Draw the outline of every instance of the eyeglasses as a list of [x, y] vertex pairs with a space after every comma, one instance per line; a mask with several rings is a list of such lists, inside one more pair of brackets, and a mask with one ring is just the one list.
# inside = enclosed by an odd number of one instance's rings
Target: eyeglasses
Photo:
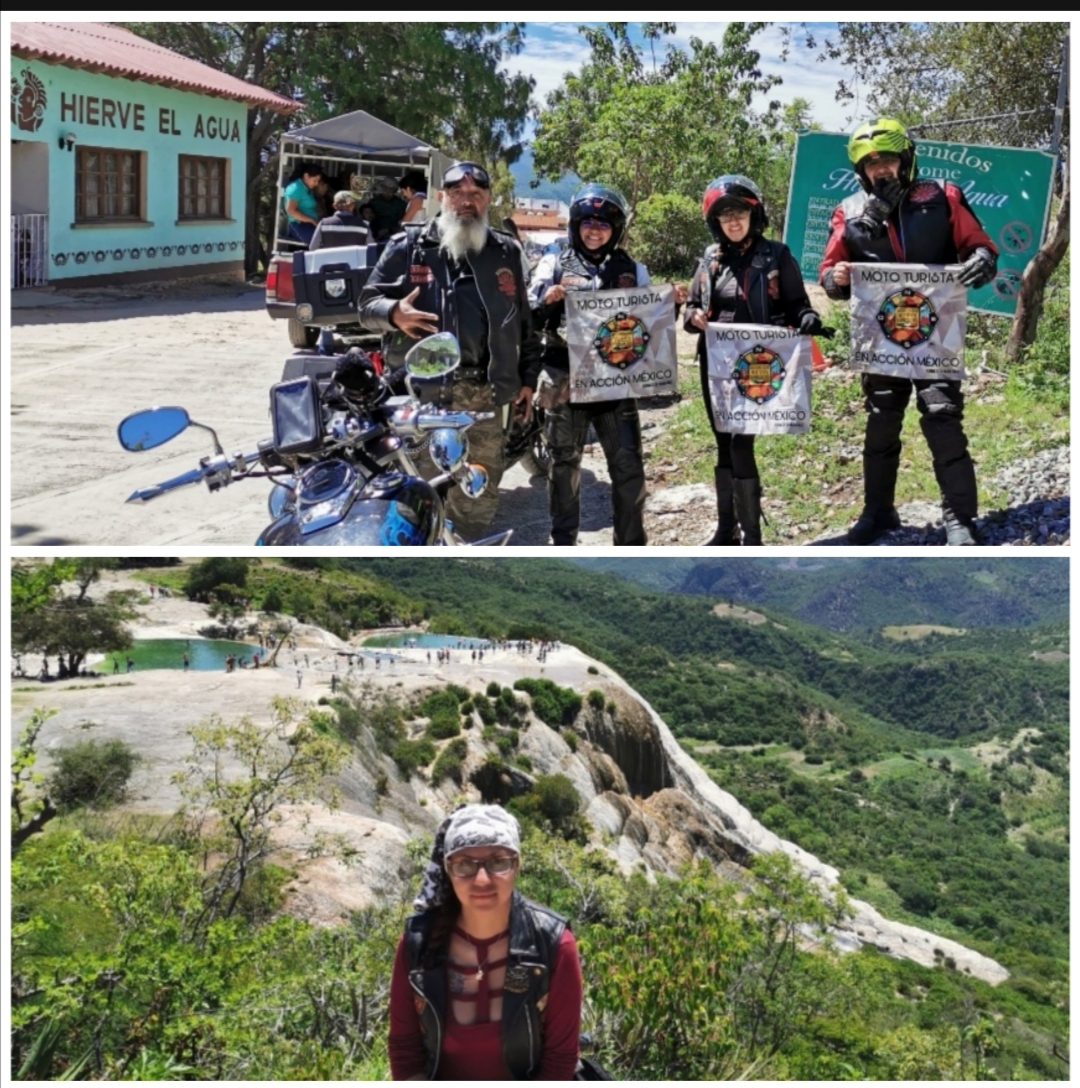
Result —
[[490, 876], [496, 876], [506, 875], [516, 866], [517, 858], [512, 855], [501, 855], [483, 859], [479, 859], [467, 857], [453, 858], [446, 861], [446, 868], [450, 875], [459, 879], [471, 879], [475, 877], [482, 866]]
[[490, 176], [484, 168], [474, 163], [465, 162], [456, 164], [448, 169], [444, 174], [442, 186], [444, 190], [453, 189], [463, 181], [465, 176], [470, 176], [478, 187], [486, 190], [490, 188]]
[[580, 229], [584, 230], [603, 231], [613, 231], [613, 226], [608, 222], [603, 220], [591, 218], [581, 220]]
[[735, 222], [750, 218], [750, 209], [732, 209], [720, 212], [718, 217], [721, 222]]

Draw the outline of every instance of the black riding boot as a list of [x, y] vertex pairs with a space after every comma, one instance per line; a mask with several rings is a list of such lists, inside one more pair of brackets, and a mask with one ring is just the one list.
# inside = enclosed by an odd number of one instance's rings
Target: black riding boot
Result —
[[760, 523], [761, 519], [761, 502], [762, 492], [759, 476], [745, 479], [733, 479], [734, 505], [739, 528], [741, 529], [743, 546], [758, 546], [762, 544]]
[[717, 500], [718, 524], [712, 538], [705, 542], [704, 546], [738, 546], [740, 542], [735, 514], [732, 469], [715, 466], [714, 471], [714, 480]]
[[978, 504], [978, 496], [974, 466], [970, 455], [966, 454], [949, 464], [934, 463], [935, 473], [941, 490], [943, 515], [948, 546], [971, 546], [978, 543], [975, 526]]
[[854, 545], [868, 545], [886, 533], [901, 527], [901, 521], [894, 505], [895, 487], [899, 464], [899, 453], [896, 457], [873, 454], [864, 454], [863, 468], [864, 474], [864, 507], [859, 517], [848, 531], [848, 542]]

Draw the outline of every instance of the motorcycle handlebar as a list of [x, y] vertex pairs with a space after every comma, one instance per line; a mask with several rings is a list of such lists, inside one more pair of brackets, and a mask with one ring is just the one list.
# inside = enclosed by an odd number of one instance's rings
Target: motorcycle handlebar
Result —
[[231, 482], [234, 467], [243, 467], [261, 459], [258, 451], [247, 453], [237, 453], [232, 458], [221, 455], [206, 459], [198, 468], [190, 470], [170, 479], [149, 487], [136, 489], [125, 502], [147, 502], [171, 490], [205, 481], [214, 490]]

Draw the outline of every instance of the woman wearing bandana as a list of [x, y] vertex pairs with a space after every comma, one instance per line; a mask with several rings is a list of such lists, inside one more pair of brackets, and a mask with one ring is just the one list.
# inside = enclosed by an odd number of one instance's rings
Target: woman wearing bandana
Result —
[[577, 1067], [582, 991], [581, 972], [575, 941], [561, 916], [522, 897], [514, 888], [520, 861], [520, 831], [516, 819], [499, 806], [461, 805], [439, 827], [421, 891], [398, 947], [391, 984], [389, 1053], [393, 1079], [488, 1080], [526, 1079], [571, 1080]]

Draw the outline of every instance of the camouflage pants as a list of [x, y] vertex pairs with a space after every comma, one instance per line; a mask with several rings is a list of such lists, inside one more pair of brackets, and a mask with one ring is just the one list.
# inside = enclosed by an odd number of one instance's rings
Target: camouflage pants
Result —
[[[439, 403], [457, 410], [495, 413], [495, 419], [474, 423], [466, 432], [469, 450], [468, 462], [482, 464], [489, 474], [488, 487], [478, 499], [470, 499], [456, 486], [450, 488], [446, 505], [446, 514], [460, 536], [468, 542], [482, 537], [495, 516], [498, 504], [498, 488], [506, 466], [504, 456], [506, 422], [509, 417], [509, 406], [496, 406], [491, 385], [462, 382], [455, 383]], [[425, 453], [420, 469], [424, 476], [433, 475], [434, 467]]]

